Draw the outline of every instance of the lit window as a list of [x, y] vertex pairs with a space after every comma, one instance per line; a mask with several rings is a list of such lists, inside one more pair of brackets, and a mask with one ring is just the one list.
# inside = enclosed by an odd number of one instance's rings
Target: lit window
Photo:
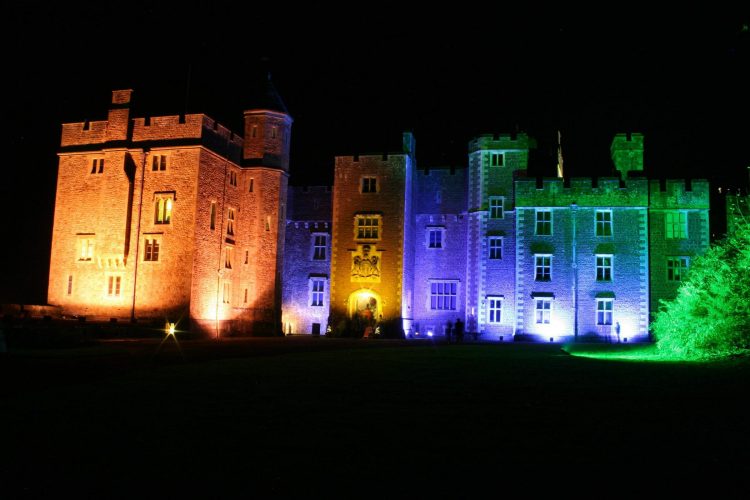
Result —
[[229, 170], [229, 184], [232, 186], [236, 187], [237, 185], [237, 172], [233, 170]]
[[232, 258], [233, 248], [231, 247], [226, 247], [225, 254], [225, 268], [230, 269], [232, 268]]
[[104, 159], [102, 158], [95, 158], [97, 159], [93, 159], [92, 164], [91, 174], [94, 174], [99, 173], [99, 174], [103, 173], [104, 163]]
[[551, 255], [535, 255], [535, 281], [551, 281]]
[[159, 261], [159, 243], [158, 239], [154, 238], [147, 238], [145, 241], [145, 248], [144, 261]]
[[327, 235], [323, 234], [314, 234], [313, 237], [313, 260], [326, 260]]
[[234, 236], [235, 211], [232, 207], [228, 209], [227, 222], [227, 236]]
[[504, 154], [502, 153], [491, 153], [490, 156], [490, 166], [495, 167], [499, 167], [504, 165]]
[[502, 219], [504, 216], [504, 199], [501, 197], [489, 197], [489, 217], [492, 219]]
[[323, 306], [324, 301], [325, 281], [324, 279], [311, 279], [311, 306], [317, 306], [315, 307]]
[[612, 255], [596, 255], [596, 281], [612, 281], [612, 267], [613, 259]]
[[603, 236], [605, 237], [613, 235], [612, 220], [612, 210], [596, 210], [596, 236]]
[[107, 297], [119, 297], [121, 292], [121, 276], [111, 275], [107, 277]]
[[216, 203], [212, 201], [210, 211], [210, 229], [213, 230], [215, 229], [216, 213]]
[[543, 299], [536, 299], [535, 310], [535, 324], [550, 324], [551, 320], [551, 310], [552, 300], [548, 298]]
[[457, 294], [457, 287], [458, 283], [455, 281], [432, 281], [430, 284], [430, 310], [456, 310]]
[[374, 177], [362, 177], [362, 193], [377, 193], [377, 179]]
[[667, 257], [667, 277], [668, 281], [683, 281], [689, 266], [689, 257]]
[[167, 155], [153, 155], [152, 160], [152, 171], [162, 171], [166, 170], [167, 166]]
[[378, 215], [357, 215], [355, 221], [356, 239], [373, 240], [379, 239], [380, 219], [382, 218]]
[[86, 237], [79, 237], [79, 261], [91, 261], [94, 255], [95, 241], [94, 236]]
[[224, 281], [223, 284], [222, 303], [225, 304], [231, 304], [231, 282], [229, 281]]
[[613, 299], [610, 298], [606, 299], [597, 299], [597, 308], [596, 325], [612, 325], [613, 309]]
[[428, 248], [443, 248], [443, 235], [444, 229], [428, 229]]
[[687, 218], [687, 212], [682, 211], [665, 212], [666, 230], [666, 238], [671, 239], [683, 239], [687, 238], [688, 231]]
[[173, 196], [157, 195], [155, 198], [155, 224], [169, 224], [171, 220], [173, 205]]
[[552, 235], [552, 211], [548, 209], [536, 209], [536, 214], [535, 235]]
[[493, 324], [497, 324], [501, 323], [502, 317], [502, 303], [503, 301], [501, 297], [487, 297], [488, 307], [488, 323]]
[[489, 255], [489, 259], [495, 260], [502, 259], [502, 237], [491, 237], [488, 239]]

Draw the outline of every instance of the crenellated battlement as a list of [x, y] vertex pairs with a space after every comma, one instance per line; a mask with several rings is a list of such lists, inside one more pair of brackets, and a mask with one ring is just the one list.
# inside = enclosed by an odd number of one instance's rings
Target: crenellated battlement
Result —
[[75, 146], [91, 144], [100, 144], [106, 142], [107, 119], [100, 121], [91, 121], [71, 123], [66, 123], [62, 124], [61, 147]]
[[653, 180], [649, 181], [649, 204], [650, 208], [663, 209], [709, 209], [709, 184], [707, 180], [703, 179], [693, 180], [688, 184], [685, 179], [668, 179], [665, 181]]
[[405, 153], [384, 153], [382, 154], [367, 154], [347, 156], [336, 156], [335, 161], [336, 165], [343, 164], [347, 164], [354, 167], [367, 166], [380, 163], [384, 163], [405, 158], [409, 155]]
[[543, 207], [566, 206], [573, 204], [580, 206], [627, 206], [644, 207], [648, 205], [648, 185], [646, 179], [628, 179], [622, 182], [616, 178], [571, 178], [567, 187], [561, 178], [543, 178], [540, 183], [538, 179], [517, 179], [515, 183], [516, 195], [516, 206], [523, 207]]
[[508, 134], [482, 134], [475, 138], [469, 141], [469, 154], [484, 150], [502, 150], [507, 149], [526, 150], [536, 148], [536, 141], [525, 133], [519, 133], [514, 135]]

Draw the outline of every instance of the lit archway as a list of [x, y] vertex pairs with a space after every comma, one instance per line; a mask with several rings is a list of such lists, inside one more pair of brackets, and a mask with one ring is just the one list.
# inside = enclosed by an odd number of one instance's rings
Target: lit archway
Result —
[[348, 315], [350, 319], [358, 319], [359, 321], [373, 325], [382, 319], [382, 300], [379, 294], [369, 289], [361, 289], [354, 292], [349, 296], [348, 303]]

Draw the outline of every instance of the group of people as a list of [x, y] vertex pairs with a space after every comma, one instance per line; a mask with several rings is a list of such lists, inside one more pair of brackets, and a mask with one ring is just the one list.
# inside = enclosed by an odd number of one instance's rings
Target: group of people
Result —
[[454, 324], [449, 320], [446, 325], [445, 334], [449, 344], [455, 340], [456, 343], [462, 343], [464, 336], [464, 324], [459, 317]]

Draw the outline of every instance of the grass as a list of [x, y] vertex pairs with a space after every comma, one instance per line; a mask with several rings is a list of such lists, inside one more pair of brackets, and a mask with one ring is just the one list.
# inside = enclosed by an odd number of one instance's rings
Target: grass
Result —
[[[743, 362], [702, 363], [621, 363], [568, 355], [554, 345], [492, 345], [436, 346], [427, 343], [408, 347], [347, 348], [309, 352], [276, 350], [272, 345], [265, 355], [196, 359], [187, 345], [187, 361], [155, 358], [97, 377], [98, 370], [64, 383], [37, 386], [9, 395], [0, 406], [7, 453], [3, 482], [42, 496], [66, 485], [102, 496], [130, 487], [156, 484], [169, 491], [222, 495], [230, 491], [276, 495], [345, 494], [408, 492], [466, 493], [467, 482], [473, 485], [527, 471], [606, 474], [610, 471], [645, 471], [656, 466], [685, 470], [749, 472], [750, 450], [744, 406], [750, 383], [750, 366]], [[25, 359], [10, 375], [17, 377], [40, 362], [38, 357]], [[132, 352], [112, 359], [139, 358]], [[335, 347], [337, 340], [321, 340]], [[628, 346], [634, 357], [639, 348]], [[81, 363], [73, 357], [71, 368]]]

